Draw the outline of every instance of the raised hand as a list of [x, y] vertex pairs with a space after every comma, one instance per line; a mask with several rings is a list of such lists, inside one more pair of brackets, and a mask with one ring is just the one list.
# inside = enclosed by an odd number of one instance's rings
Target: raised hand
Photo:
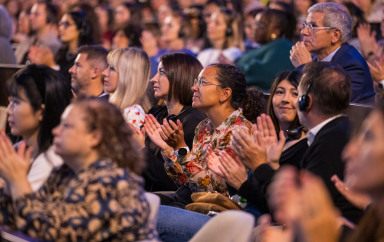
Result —
[[384, 80], [384, 58], [382, 57], [378, 58], [375, 58], [371, 60], [368, 62], [367, 63], [369, 67], [371, 75], [375, 82], [379, 82], [383, 80]]
[[170, 146], [175, 149], [179, 149], [179, 148], [187, 146], [184, 139], [184, 135], [183, 126], [180, 120], [177, 120], [176, 123], [174, 121], [165, 119], [163, 121], [163, 125], [161, 126], [161, 130], [160, 134], [163, 140]]
[[299, 194], [298, 173], [295, 168], [289, 166], [285, 166], [276, 174], [273, 181], [269, 187], [268, 191], [269, 195], [269, 201], [270, 206], [274, 213], [274, 216], [277, 221], [282, 224], [290, 224], [294, 221], [299, 217], [300, 209], [301, 208], [296, 206], [299, 205], [300, 207]]
[[25, 142], [21, 142], [18, 147], [18, 149], [16, 152], [10, 141], [2, 130], [0, 133], [0, 175], [7, 183], [13, 197], [16, 198], [32, 191], [31, 187], [28, 181], [27, 177], [30, 166], [31, 154], [31, 149], [27, 149]]
[[375, 34], [371, 29], [369, 24], [360, 24], [357, 29], [357, 35], [363, 55], [368, 59], [366, 60], [371, 60], [371, 57], [375, 57], [377, 53], [378, 49], [378, 44], [375, 37]]
[[255, 133], [256, 139], [260, 146], [264, 147], [266, 154], [267, 160], [272, 167], [272, 168], [277, 169], [279, 168], [279, 160], [283, 151], [286, 139], [283, 131], [279, 131], [279, 140], [277, 137], [274, 125], [270, 116], [263, 114], [257, 118], [256, 132]]
[[259, 166], [264, 163], [267, 163], [267, 158], [266, 151], [265, 147], [260, 144], [248, 131], [244, 130], [234, 130], [232, 138], [232, 147], [233, 149], [241, 159], [244, 165], [253, 171]]
[[339, 237], [339, 213], [335, 208], [325, 186], [320, 179], [304, 171], [299, 174], [293, 167], [284, 167], [275, 177], [274, 181], [270, 187], [270, 202], [275, 211], [275, 216], [278, 221], [286, 224], [289, 228], [293, 228], [296, 235], [308, 242], [318, 242], [323, 241], [336, 242]]
[[298, 218], [296, 227], [299, 228], [300, 232], [307, 241], [312, 242], [318, 242], [325, 241], [334, 242], [338, 241], [340, 232], [339, 227], [340, 226], [339, 219], [339, 213], [334, 206], [331, 198], [326, 188], [321, 179], [305, 171], [301, 173], [300, 179], [301, 183], [300, 194], [299, 196], [301, 201], [299, 206], [301, 207], [300, 211], [300, 215]]
[[290, 58], [291, 62], [294, 67], [298, 67], [298, 66], [312, 62], [312, 58], [311, 54], [306, 47], [303, 41], [299, 41], [301, 42], [298, 42], [291, 48], [290, 53]]
[[139, 145], [141, 149], [145, 147], [145, 128], [143, 127], [140, 129], [139, 129], [133, 125], [129, 123], [128, 124], [131, 129], [132, 129], [133, 133], [133, 137], [137, 142]]
[[363, 210], [371, 203], [371, 200], [367, 195], [356, 192], [348, 188], [344, 182], [336, 175], [332, 175], [331, 179], [335, 186], [338, 191], [351, 203], [357, 207]]
[[164, 140], [161, 136], [160, 133], [162, 131], [161, 126], [153, 115], [149, 114], [150, 115], [146, 115], [145, 120], [144, 126], [146, 134], [150, 138], [152, 142], [158, 146], [160, 148], [164, 150], [168, 150], [172, 149]]
[[220, 167], [221, 165], [221, 158], [209, 147], [207, 151], [207, 158], [206, 156], [207, 161], [207, 165], [209, 170], [210, 170], [214, 173], [219, 176], [224, 177], [224, 173], [223, 175], [222, 170]]
[[237, 158], [234, 158], [225, 151], [221, 151], [220, 153], [220, 157], [221, 165], [218, 166], [221, 175], [226, 181], [229, 185], [238, 190], [241, 186], [247, 179], [247, 177], [248, 177], [246, 168], [242, 162]]
[[255, 230], [255, 242], [273, 242], [277, 241], [282, 242], [289, 242], [293, 241], [293, 233], [291, 228], [285, 228], [284, 230], [282, 226], [274, 226], [271, 224], [271, 220], [270, 215], [262, 215], [258, 220], [258, 225]]

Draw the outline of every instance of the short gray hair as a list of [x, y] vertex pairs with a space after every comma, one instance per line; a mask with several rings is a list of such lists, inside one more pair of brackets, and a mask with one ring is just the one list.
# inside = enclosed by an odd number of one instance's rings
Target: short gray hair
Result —
[[317, 12], [324, 13], [324, 26], [328, 27], [332, 27], [338, 29], [341, 33], [341, 39], [343, 43], [350, 39], [352, 28], [352, 18], [347, 9], [344, 5], [338, 3], [330, 2], [325, 2], [323, 3], [318, 3], [314, 5], [308, 9], [308, 14], [310, 13]]

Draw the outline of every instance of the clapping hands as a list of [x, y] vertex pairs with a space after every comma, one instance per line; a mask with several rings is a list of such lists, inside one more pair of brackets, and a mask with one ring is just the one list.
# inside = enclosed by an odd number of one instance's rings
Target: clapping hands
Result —
[[379, 50], [379, 46], [376, 40], [375, 36], [375, 32], [371, 31], [371, 28], [369, 24], [360, 24], [357, 29], [357, 35], [363, 55], [367, 58], [368, 61], [371, 61], [371, 58], [376, 56], [377, 55]]
[[339, 213], [334, 206], [330, 196], [326, 188], [321, 179], [307, 172], [298, 173], [293, 167], [284, 167], [276, 176], [270, 187], [270, 203], [275, 213], [275, 217], [280, 223], [284, 223], [289, 228], [295, 228], [296, 235], [304, 236], [305, 240], [310, 242], [325, 241], [334, 242], [338, 241], [339, 235]]
[[153, 115], [149, 114], [150, 115], [146, 115], [144, 127], [147, 134], [150, 139], [154, 143], [160, 148], [164, 150], [171, 149], [177, 149], [186, 146], [184, 139], [184, 133], [181, 121], [179, 119], [175, 122], [171, 120], [164, 119], [162, 126]]
[[212, 151], [208, 153], [208, 168], [216, 174], [224, 178], [229, 185], [238, 190], [241, 186], [247, 179], [247, 172], [246, 168], [243, 164], [238, 158], [234, 158], [226, 151], [220, 151], [218, 155]]
[[276, 133], [273, 123], [271, 119], [268, 115], [263, 114], [257, 118], [257, 122], [253, 129], [251, 134], [245, 130], [238, 130], [233, 133], [233, 139], [232, 146], [234, 150], [240, 157], [245, 166], [253, 171], [260, 165], [265, 163], [269, 163], [273, 169], [277, 169], [279, 160], [284, 147], [285, 142], [285, 138], [284, 133], [280, 131], [278, 140]]
[[32, 191], [29, 183], [27, 177], [30, 166], [30, 162], [32, 155], [32, 151], [26, 147], [26, 143], [21, 141], [16, 152], [10, 141], [2, 130], [0, 133], [0, 175], [7, 183], [11, 193], [14, 198], [24, 195], [24, 194]]

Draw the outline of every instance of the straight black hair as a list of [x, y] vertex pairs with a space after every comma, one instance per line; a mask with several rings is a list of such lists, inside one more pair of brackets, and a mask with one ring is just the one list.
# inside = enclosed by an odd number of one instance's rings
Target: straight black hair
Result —
[[72, 96], [70, 84], [66, 79], [57, 72], [46, 66], [38, 65], [29, 65], [15, 73], [8, 82], [8, 87], [10, 96], [19, 97], [21, 90], [25, 91], [26, 96], [33, 109], [35, 112], [43, 108], [43, 116], [38, 133], [38, 153], [45, 152], [50, 146], [53, 140], [52, 129], [58, 125], [60, 121], [61, 115], [68, 104], [70, 103]]

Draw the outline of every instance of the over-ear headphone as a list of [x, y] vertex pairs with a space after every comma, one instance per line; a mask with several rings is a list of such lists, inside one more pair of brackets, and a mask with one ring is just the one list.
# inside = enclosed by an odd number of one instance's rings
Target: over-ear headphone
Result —
[[299, 110], [303, 112], [307, 111], [308, 108], [310, 103], [310, 96], [308, 95], [310, 91], [312, 84], [312, 82], [311, 81], [308, 85], [306, 92], [301, 96], [300, 96], [298, 100], [298, 104]]

